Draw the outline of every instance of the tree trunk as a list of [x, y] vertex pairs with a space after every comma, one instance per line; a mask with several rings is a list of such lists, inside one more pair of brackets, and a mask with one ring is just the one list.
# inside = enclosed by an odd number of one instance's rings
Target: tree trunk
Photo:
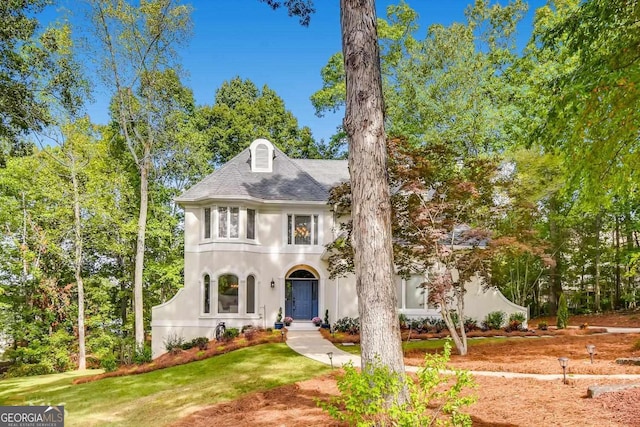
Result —
[[75, 252], [74, 267], [74, 271], [76, 283], [78, 290], [78, 343], [79, 347], [78, 362], [78, 370], [86, 370], [85, 330], [84, 319], [84, 287], [82, 273], [83, 251], [83, 240], [81, 222], [80, 201], [78, 183], [75, 167], [75, 163], [72, 159], [70, 170], [73, 189], [74, 219]]
[[138, 347], [144, 346], [144, 330], [143, 287], [143, 275], [145, 244], [146, 228], [148, 208], [148, 183], [151, 155], [149, 145], [145, 145], [143, 158], [140, 163], [140, 205], [137, 232], [136, 252], [134, 278], [134, 308], [135, 330], [135, 342]]
[[601, 254], [600, 241], [601, 219], [601, 215], [602, 214], [598, 213], [595, 220], [595, 255], [594, 260], [595, 266], [594, 289], [595, 307], [595, 311], [598, 312], [602, 311], [601, 302], [601, 294], [600, 277], [601, 269], [600, 260]]
[[346, 108], [344, 125], [349, 141], [349, 163], [352, 197], [354, 263], [361, 329], [362, 360], [365, 370], [377, 357], [382, 364], [403, 377], [405, 375], [395, 289], [391, 229], [391, 211], [387, 169], [387, 155], [384, 125], [382, 87], [374, 0], [341, 0], [341, 17], [342, 43], [346, 80]]
[[558, 301], [562, 291], [562, 253], [561, 249], [562, 244], [561, 239], [560, 226], [556, 217], [559, 213], [558, 201], [554, 197], [550, 199], [549, 209], [550, 207], [549, 220], [550, 240], [552, 245], [553, 253], [554, 265], [551, 266], [550, 271], [549, 298], [549, 315], [554, 316], [557, 314]]
[[617, 213], [615, 216], [615, 229], [614, 233], [615, 249], [615, 286], [614, 305], [615, 309], [621, 309], [621, 271], [620, 248], [620, 218]]

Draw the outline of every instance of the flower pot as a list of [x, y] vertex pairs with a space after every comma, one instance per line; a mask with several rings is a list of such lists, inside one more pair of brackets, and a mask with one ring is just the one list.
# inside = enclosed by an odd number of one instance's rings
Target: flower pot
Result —
[[278, 330], [279, 329], [283, 329], [284, 325], [284, 323], [282, 322], [275, 322], [274, 325], [274, 329]]
[[330, 324], [326, 324], [324, 323], [319, 326], [323, 329], [330, 329]]

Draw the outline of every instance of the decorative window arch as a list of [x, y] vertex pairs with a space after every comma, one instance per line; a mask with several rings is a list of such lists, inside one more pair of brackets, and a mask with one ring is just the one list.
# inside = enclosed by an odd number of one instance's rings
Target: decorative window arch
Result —
[[274, 147], [272, 143], [265, 139], [255, 139], [250, 146], [251, 170], [253, 172], [265, 172], [269, 173], [273, 171], [273, 167]]

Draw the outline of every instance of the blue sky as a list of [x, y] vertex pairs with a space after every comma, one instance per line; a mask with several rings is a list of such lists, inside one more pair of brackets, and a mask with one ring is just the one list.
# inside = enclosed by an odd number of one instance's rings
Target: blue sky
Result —
[[[193, 90], [198, 104], [213, 104], [216, 89], [224, 82], [236, 76], [251, 79], [259, 88], [266, 84], [282, 97], [286, 106], [297, 118], [301, 126], [310, 126], [316, 140], [328, 140], [342, 120], [341, 113], [328, 114], [321, 118], [317, 117], [308, 98], [322, 86], [320, 71], [330, 56], [341, 49], [339, 14], [339, 1], [315, 0], [316, 12], [309, 27], [302, 27], [296, 18], [290, 18], [284, 10], [272, 11], [267, 5], [254, 0], [193, 0], [193, 36], [187, 46], [179, 54], [185, 72], [184, 83]], [[435, 23], [447, 25], [464, 19], [464, 10], [472, 0], [406, 0], [408, 4], [420, 15], [420, 35], [424, 35], [429, 25]], [[107, 107], [110, 94], [96, 86], [94, 95], [96, 102], [86, 108], [92, 120], [99, 123], [106, 123], [108, 119]], [[531, 18], [533, 9], [544, 4], [544, 0], [530, 0], [530, 12], [521, 27], [519, 39], [523, 43], [531, 32]], [[72, 0], [58, 0], [58, 4], [73, 11], [72, 22], [85, 18], [78, 7], [79, 2]], [[385, 16], [386, 7], [399, 1], [377, 0], [378, 16]], [[52, 9], [47, 15], [53, 17], [55, 13]]]

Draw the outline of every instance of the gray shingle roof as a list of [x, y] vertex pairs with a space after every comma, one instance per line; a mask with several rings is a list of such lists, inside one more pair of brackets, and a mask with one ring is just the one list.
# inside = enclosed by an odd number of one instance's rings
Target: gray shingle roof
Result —
[[249, 198], [268, 201], [326, 201], [331, 187], [349, 179], [347, 161], [333, 160], [297, 160], [291, 159], [278, 149], [274, 147], [273, 170], [269, 173], [255, 173], [251, 171], [250, 151], [248, 147], [231, 160], [177, 197], [175, 202], [182, 203], [195, 202], [219, 198]]

